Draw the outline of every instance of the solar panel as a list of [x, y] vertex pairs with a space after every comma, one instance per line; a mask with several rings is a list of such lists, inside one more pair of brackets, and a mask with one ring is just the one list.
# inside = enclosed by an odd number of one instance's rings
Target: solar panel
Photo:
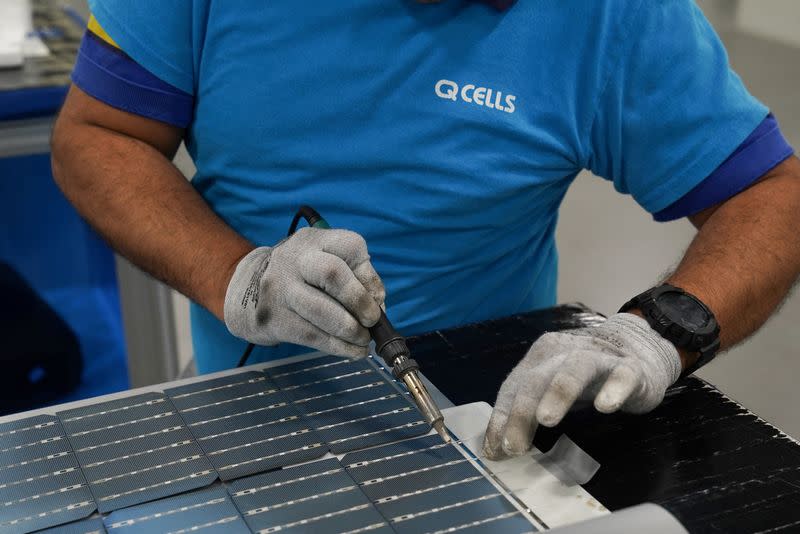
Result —
[[19, 533], [42, 529], [87, 517], [96, 509], [96, 505], [61, 425], [56, 417], [43, 415], [0, 425], [0, 533]]
[[[366, 360], [352, 361], [335, 357], [323, 357], [256, 372], [244, 372], [169, 389], [162, 393], [148, 393], [0, 425], [0, 534], [24, 532], [51, 527], [56, 534], [164, 532], [168, 531], [241, 532], [352, 532], [530, 532], [536, 530], [497, 487], [454, 446], [444, 444], [438, 436], [421, 436], [431, 430], [406, 394], [392, 384], [385, 373]], [[317, 460], [330, 450], [345, 457]], [[81, 521], [97, 509], [106, 517]], [[213, 484], [218, 477], [226, 484]]]
[[398, 533], [449, 531], [467, 529], [473, 532], [497, 532], [500, 525], [512, 532], [535, 532], [535, 528], [465, 456], [452, 445], [444, 444], [436, 434], [348, 454], [341, 460], [348, 473]]
[[223, 481], [321, 457], [328, 450], [321, 438], [311, 427], [308, 419], [302, 418], [290, 399], [275, 386], [263, 373], [248, 372], [165, 390]]
[[199, 531], [210, 534], [248, 534], [250, 531], [223, 487], [218, 485], [208, 488], [116, 511], [105, 517], [105, 526], [110, 534], [148, 534], [156, 532], [164, 532], [179, 533]]
[[85, 520], [55, 527], [42, 531], [38, 534], [106, 534], [106, 530], [104, 526], [102, 518], [98, 517], [94, 517]]
[[393, 532], [385, 520], [361, 491], [336, 458], [331, 458], [237, 480], [228, 485], [228, 491], [253, 532], [371, 532], [377, 534], [387, 534]]
[[404, 394], [390, 384], [382, 373], [370, 365], [367, 360], [355, 361], [329, 356], [265, 370], [271, 379], [284, 391], [294, 399], [295, 406], [306, 415], [332, 452], [338, 454], [420, 435], [428, 432], [430, 428], [416, 408]]
[[212, 483], [218, 476], [167, 397], [159, 392], [139, 395], [83, 407], [57, 413], [64, 427], [97, 502], [98, 508], [103, 513], [195, 489]]

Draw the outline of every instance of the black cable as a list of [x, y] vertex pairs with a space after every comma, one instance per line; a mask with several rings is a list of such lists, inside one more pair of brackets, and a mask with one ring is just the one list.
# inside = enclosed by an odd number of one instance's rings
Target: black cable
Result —
[[237, 369], [239, 367], [243, 367], [247, 361], [251, 353], [255, 346], [253, 343], [249, 343], [241, 357], [237, 365]]
[[296, 231], [299, 221], [302, 216], [302, 214], [299, 210], [294, 216], [287, 233], [287, 237], [291, 236]]
[[[304, 218], [309, 226], [312, 226], [322, 219], [321, 215], [314, 209], [307, 205], [301, 205], [293, 218], [287, 233], [287, 237], [291, 236], [296, 231], [300, 218]], [[253, 343], [249, 343], [241, 356], [236, 368], [243, 367], [246, 363], [255, 346]]]
[[318, 222], [322, 220], [322, 216], [314, 209], [307, 205], [301, 205], [294, 217], [290, 226], [287, 236], [291, 236], [296, 230], [299, 220], [301, 217], [305, 219], [309, 227], [313, 227]]

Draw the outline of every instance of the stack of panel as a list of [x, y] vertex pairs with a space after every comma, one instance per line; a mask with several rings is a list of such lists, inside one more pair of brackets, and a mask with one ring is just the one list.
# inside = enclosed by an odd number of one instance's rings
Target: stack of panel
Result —
[[58, 413], [96, 500], [100, 512], [106, 512], [202, 487], [211, 483], [218, 477], [209, 461], [193, 438], [177, 411], [165, 395], [156, 392], [139, 395]]
[[308, 419], [302, 418], [287, 396], [279, 391], [263, 373], [248, 372], [166, 390], [167, 393], [210, 460], [222, 480], [229, 480], [291, 464], [307, 461], [324, 455], [328, 450], [319, 436], [310, 427]]
[[229, 485], [228, 491], [253, 532], [361, 532], [368, 531], [378, 534], [393, 532], [386, 521], [348, 475], [338, 460], [332, 458], [238, 480]]
[[329, 356], [266, 370], [273, 382], [294, 399], [295, 406], [308, 418], [334, 454], [338, 454], [420, 435], [428, 432], [430, 428], [416, 408], [409, 400], [386, 380], [383, 375], [366, 360], [355, 361]]
[[96, 509], [94, 500], [60, 423], [55, 416], [43, 415], [0, 425], [0, 533], [19, 533], [41, 529], [86, 517]]
[[535, 532], [534, 527], [466, 457], [452, 445], [444, 444], [437, 434], [348, 454], [341, 460], [348, 472], [391, 525], [398, 534], [424, 532]]

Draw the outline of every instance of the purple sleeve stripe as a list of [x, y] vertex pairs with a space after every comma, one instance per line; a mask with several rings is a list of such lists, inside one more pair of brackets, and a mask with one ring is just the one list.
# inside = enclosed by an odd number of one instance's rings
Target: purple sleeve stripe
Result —
[[656, 221], [663, 222], [674, 220], [695, 214], [707, 208], [728, 200], [751, 185], [769, 171], [792, 155], [794, 151], [782, 135], [777, 120], [770, 113], [738, 148], [708, 177], [688, 193], [671, 205], [653, 216]]
[[194, 102], [192, 95], [180, 90], [156, 77], [134, 61], [123, 52], [105, 43], [88, 30], [83, 39], [72, 75], [73, 82], [86, 93], [111, 106], [121, 110], [184, 128], [192, 122]]

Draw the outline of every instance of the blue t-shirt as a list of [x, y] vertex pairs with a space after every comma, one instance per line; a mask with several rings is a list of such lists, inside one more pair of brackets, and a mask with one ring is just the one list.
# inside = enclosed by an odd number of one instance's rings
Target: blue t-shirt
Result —
[[[722, 44], [691, 0], [522, 0], [505, 12], [472, 0], [452, 0], [426, 5], [407, 0], [271, 1], [151, 0], [90, 0], [92, 12], [115, 46], [143, 70], [130, 86], [148, 94], [120, 103], [103, 94], [121, 80], [110, 60], [92, 59], [91, 42], [82, 50], [87, 66], [76, 68], [75, 83], [89, 93], [120, 108], [145, 115], [155, 105], [154, 118], [186, 127], [186, 143], [199, 171], [192, 183], [217, 214], [256, 245], [274, 244], [282, 238], [298, 204], [312, 204], [333, 226], [350, 229], [365, 236], [375, 266], [386, 284], [388, 316], [408, 334], [554, 305], [556, 298], [557, 254], [554, 237], [560, 203], [577, 173], [587, 167], [654, 214], [686, 215], [686, 208], [675, 207], [729, 158], [767, 117], [769, 110], [750, 95], [729, 65]], [[192, 307], [193, 340], [200, 372], [232, 367], [245, 345], [203, 308]], [[260, 359], [285, 355], [291, 348], [260, 350]], [[730, 196], [752, 181], [752, 177], [728, 187]], [[696, 201], [691, 211], [710, 206]]]

